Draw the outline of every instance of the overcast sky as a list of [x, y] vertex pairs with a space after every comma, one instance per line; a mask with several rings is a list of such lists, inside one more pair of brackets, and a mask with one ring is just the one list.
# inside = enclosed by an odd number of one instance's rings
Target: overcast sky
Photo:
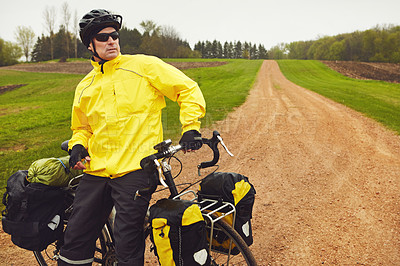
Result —
[[[219, 40], [222, 44], [226, 41], [246, 41], [255, 44], [262, 44], [268, 49], [282, 42], [286, 43], [303, 40], [313, 40], [326, 35], [332, 36], [342, 33], [347, 33], [369, 29], [377, 25], [389, 24], [400, 25], [400, 0], [234, 0], [148, 0], [144, 1], [130, 0], [97, 0], [93, 1], [75, 0], [67, 0], [72, 14], [71, 24], [76, 10], [79, 18], [89, 11], [96, 8], [105, 8], [123, 16], [123, 24], [130, 29], [136, 28], [141, 31], [139, 24], [144, 20], [152, 20], [161, 26], [172, 26], [180, 35], [181, 39], [187, 40], [192, 48], [197, 41]], [[43, 33], [47, 35], [44, 26], [43, 12], [47, 6], [55, 6], [58, 13], [57, 28], [61, 21], [61, 5], [65, 0], [2, 0], [2, 13], [0, 17], [0, 38], [9, 41], [15, 42], [15, 30], [18, 25], [31, 26], [38, 37]]]

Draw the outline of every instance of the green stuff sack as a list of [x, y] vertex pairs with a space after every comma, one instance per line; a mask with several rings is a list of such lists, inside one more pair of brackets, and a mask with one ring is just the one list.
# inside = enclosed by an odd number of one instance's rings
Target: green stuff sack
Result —
[[[256, 192], [253, 186], [249, 181], [247, 177], [237, 173], [215, 172], [205, 177], [200, 184], [200, 188], [198, 193], [199, 197], [199, 201], [203, 199], [209, 199], [220, 200], [234, 204], [236, 208], [235, 230], [239, 233], [249, 247], [253, 242], [252, 229], [251, 225], [252, 211]], [[224, 234], [218, 234], [218, 236], [214, 236], [213, 243], [212, 244], [214, 248], [225, 252], [229, 247], [229, 242]], [[223, 218], [228, 224], [232, 225], [233, 219], [233, 215], [231, 214]], [[233, 247], [232, 254], [237, 254], [238, 250]], [[216, 205], [212, 210], [220, 206]], [[216, 215], [221, 215], [217, 211]], [[220, 210], [223, 212], [228, 212], [224, 210]]]
[[39, 183], [51, 186], [59, 187], [63, 187], [67, 186], [70, 180], [75, 177], [83, 173], [83, 170], [74, 170], [69, 167], [69, 160], [70, 156], [67, 156], [59, 158], [50, 158], [40, 159], [32, 163], [28, 171], [28, 181], [32, 183]]
[[150, 208], [150, 221], [152, 229], [150, 236], [152, 242], [155, 248], [154, 250], [159, 262], [162, 266], [179, 265], [210, 265], [210, 259], [207, 248], [206, 232], [204, 220], [198, 205], [190, 201], [185, 201], [169, 199], [161, 199]]

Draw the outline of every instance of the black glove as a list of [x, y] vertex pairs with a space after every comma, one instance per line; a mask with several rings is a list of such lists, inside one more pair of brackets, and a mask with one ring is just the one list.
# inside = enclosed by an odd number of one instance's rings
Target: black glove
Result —
[[182, 136], [179, 142], [179, 144], [183, 146], [184, 148], [184, 150], [197, 150], [201, 148], [203, 144], [201, 134], [196, 130], [188, 130], [190, 131], [186, 131]]
[[89, 156], [89, 155], [86, 149], [80, 144], [75, 144], [71, 150], [69, 150], [70, 157], [69, 162], [70, 167], [73, 168], [76, 164], [87, 156]]

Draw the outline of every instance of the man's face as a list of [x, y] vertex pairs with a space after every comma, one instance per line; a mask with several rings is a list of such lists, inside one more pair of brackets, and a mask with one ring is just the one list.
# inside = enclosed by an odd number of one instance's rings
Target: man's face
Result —
[[[111, 60], [117, 57], [120, 53], [119, 38], [118, 38], [114, 40], [113, 39], [112, 37], [108, 37], [108, 38], [105, 42], [99, 41], [98, 41], [94, 36], [93, 41], [94, 42], [89, 44], [89, 50], [94, 51], [93, 48], [93, 44], [94, 43], [96, 50], [96, 51], [101, 58], [105, 60]], [[106, 33], [112, 33], [116, 30], [112, 27], [108, 27], [103, 29], [97, 34]], [[101, 60], [96, 57], [94, 57], [96, 62]]]

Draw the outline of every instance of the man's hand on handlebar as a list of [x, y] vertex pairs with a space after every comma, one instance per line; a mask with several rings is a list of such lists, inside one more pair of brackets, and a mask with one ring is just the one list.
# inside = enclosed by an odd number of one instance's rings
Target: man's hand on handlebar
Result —
[[203, 144], [201, 134], [196, 130], [191, 130], [184, 132], [179, 142], [179, 144], [183, 147], [183, 151], [186, 152], [186, 151], [189, 152], [197, 150], [201, 148]]
[[[153, 147], [158, 152], [141, 159], [140, 165], [143, 169], [149, 173], [157, 173], [157, 168], [163, 172], [158, 176], [161, 184], [165, 186], [169, 186], [169, 184], [163, 181], [162, 177], [164, 174], [164, 169], [158, 161], [158, 160], [162, 159], [163, 161], [171, 157], [179, 151], [184, 149], [184, 147], [189, 147], [194, 143], [189, 141], [191, 139], [201, 143], [198, 145], [194, 144], [194, 149], [202, 147], [203, 143], [211, 148], [213, 152], [213, 159], [210, 161], [203, 162], [197, 166], [199, 170], [204, 168], [211, 167], [216, 165], [218, 161], [220, 156], [218, 148], [218, 144], [221, 143], [230, 156], [234, 156], [229, 151], [223, 142], [221, 137], [218, 131], [213, 131], [213, 135], [210, 139], [202, 138], [199, 132], [195, 130], [191, 132], [189, 131], [184, 133], [180, 141], [180, 145], [172, 146], [171, 144], [171, 140], [166, 140]], [[135, 199], [139, 196], [153, 191], [158, 184], [158, 182], [154, 182], [149, 188], [138, 190], [135, 195]], [[166, 167], [166, 172], [170, 171], [170, 167]], [[185, 143], [189, 143], [189, 146], [186, 146]], [[189, 150], [194, 150], [193, 147]], [[201, 140], [199, 142], [199, 136]], [[173, 184], [173, 180], [171, 183]]]

